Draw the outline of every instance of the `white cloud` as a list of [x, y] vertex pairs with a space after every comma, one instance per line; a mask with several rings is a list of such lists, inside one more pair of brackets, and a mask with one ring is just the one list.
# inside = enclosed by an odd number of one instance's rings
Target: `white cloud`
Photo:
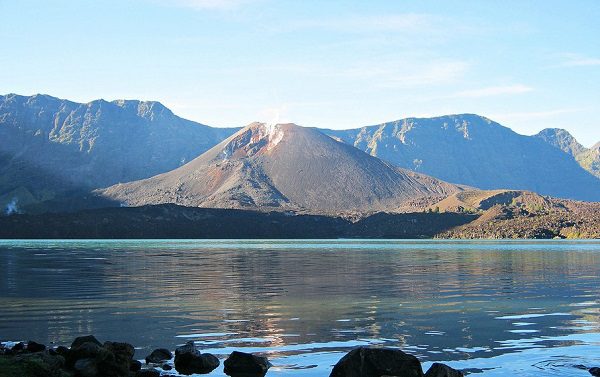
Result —
[[600, 65], [600, 58], [589, 57], [584, 55], [571, 53], [559, 55], [562, 61], [558, 66], [565, 67], [588, 66], [596, 66]]
[[516, 85], [495, 86], [471, 90], [467, 90], [461, 91], [455, 93], [450, 97], [471, 98], [477, 98], [494, 96], [503, 95], [507, 95], [520, 94], [530, 92], [534, 90], [533, 88], [522, 84], [514, 84]]
[[356, 15], [330, 19], [319, 19], [301, 20], [289, 23], [283, 27], [291, 30], [301, 29], [321, 29], [342, 32], [353, 33], [376, 32], [418, 32], [430, 30], [438, 23], [442, 20], [440, 17], [427, 14], [406, 13], [402, 14], [376, 15], [362, 16]]

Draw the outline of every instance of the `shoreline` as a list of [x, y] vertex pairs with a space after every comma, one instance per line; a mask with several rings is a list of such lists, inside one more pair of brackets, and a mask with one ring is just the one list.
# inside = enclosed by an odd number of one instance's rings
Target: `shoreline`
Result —
[[[70, 347], [60, 346], [47, 347], [46, 345], [32, 341], [24, 342], [0, 341], [0, 375], [7, 377], [152, 377], [166, 376], [209, 375], [223, 364], [223, 373], [232, 377], [264, 377], [273, 365], [264, 353], [247, 353], [234, 350], [225, 360], [209, 353], [203, 353], [192, 340], [178, 347], [173, 351], [162, 348], [156, 349], [143, 359], [135, 359], [136, 347], [127, 343], [108, 341], [102, 343], [92, 335], [76, 337]], [[474, 373], [484, 372], [475, 368], [466, 368], [458, 370], [439, 362], [433, 362], [425, 373], [418, 358], [395, 347], [359, 346], [351, 349], [332, 367], [329, 377], [362, 377], [401, 376], [420, 377], [461, 377]], [[581, 370], [586, 370], [593, 376], [600, 376], [600, 367], [577, 365], [571, 367]]]

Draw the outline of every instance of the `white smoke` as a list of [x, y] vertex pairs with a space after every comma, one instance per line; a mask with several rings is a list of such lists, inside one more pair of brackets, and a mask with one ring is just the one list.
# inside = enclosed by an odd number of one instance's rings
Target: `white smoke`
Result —
[[15, 197], [8, 203], [5, 209], [5, 215], [9, 216], [14, 214], [18, 214], [19, 213], [18, 204], [17, 206], [18, 200], [19, 199]]

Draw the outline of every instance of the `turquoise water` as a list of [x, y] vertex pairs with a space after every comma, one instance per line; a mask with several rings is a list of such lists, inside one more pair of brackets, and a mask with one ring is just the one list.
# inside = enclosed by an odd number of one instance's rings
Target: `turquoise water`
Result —
[[[267, 376], [327, 376], [335, 362], [354, 346], [370, 344], [400, 348], [419, 357], [426, 367], [437, 360], [480, 376], [589, 376], [582, 366], [600, 366], [600, 241], [381, 241], [377, 240], [259, 241], [229, 240], [197, 241], [166, 240], [162, 241], [0, 241], [0, 341], [36, 340], [48, 344], [67, 344], [77, 335], [94, 334], [101, 340], [127, 341], [138, 347], [136, 355], [141, 360], [155, 347], [171, 348], [193, 339], [200, 348], [223, 359], [233, 350], [265, 353], [274, 365]], [[223, 375], [221, 370], [210, 375]]]

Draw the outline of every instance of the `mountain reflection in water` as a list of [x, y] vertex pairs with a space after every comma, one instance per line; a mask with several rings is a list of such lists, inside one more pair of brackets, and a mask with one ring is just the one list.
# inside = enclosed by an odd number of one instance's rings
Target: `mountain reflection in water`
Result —
[[172, 348], [192, 339], [203, 349], [223, 357], [233, 350], [267, 353], [274, 365], [268, 375], [327, 376], [333, 364], [353, 346], [371, 344], [398, 347], [419, 357], [426, 365], [434, 361], [446, 361], [451, 366], [468, 369], [483, 376], [499, 376], [514, 372], [521, 376], [547, 375], [584, 376], [588, 372], [574, 365], [600, 366], [600, 241], [484, 241], [478, 242], [359, 240], [305, 241], [0, 241], [0, 340], [32, 340], [65, 345], [78, 335], [93, 334], [101, 340], [125, 341], [140, 347], [135, 357], [142, 358], [156, 347]]

